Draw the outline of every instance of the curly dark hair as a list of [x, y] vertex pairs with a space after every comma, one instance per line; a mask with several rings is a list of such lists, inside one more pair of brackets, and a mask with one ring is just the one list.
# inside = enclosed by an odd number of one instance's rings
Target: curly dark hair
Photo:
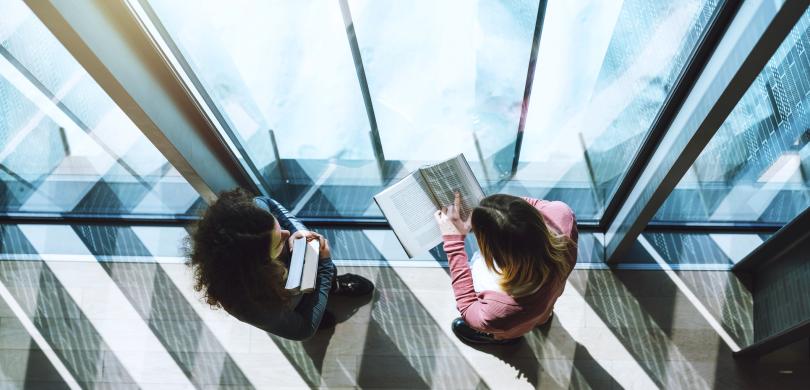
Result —
[[201, 219], [192, 226], [191, 232], [186, 242], [187, 265], [194, 271], [194, 290], [201, 292], [206, 302], [213, 307], [229, 308], [250, 306], [275, 302], [285, 305], [289, 302], [289, 295], [283, 287], [287, 271], [281, 260], [270, 258], [272, 232], [275, 226], [275, 216], [254, 204], [252, 194], [240, 187], [220, 194], [218, 199], [206, 209]]

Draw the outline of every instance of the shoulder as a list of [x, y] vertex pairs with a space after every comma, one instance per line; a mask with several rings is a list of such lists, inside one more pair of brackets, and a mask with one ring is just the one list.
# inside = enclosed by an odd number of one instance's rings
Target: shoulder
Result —
[[538, 206], [538, 209], [541, 209], [553, 214], [566, 217], [567, 218], [574, 219], [575, 217], [574, 213], [570, 206], [563, 202], [554, 200], [556, 201], [546, 201]]
[[565, 203], [561, 201], [549, 201], [537, 206], [537, 208], [547, 220], [560, 229], [560, 232], [572, 237], [576, 230], [576, 216], [572, 209]]
[[257, 196], [253, 198], [253, 203], [260, 208], [265, 210], [267, 211], [271, 211], [270, 206], [271, 198], [264, 196]]

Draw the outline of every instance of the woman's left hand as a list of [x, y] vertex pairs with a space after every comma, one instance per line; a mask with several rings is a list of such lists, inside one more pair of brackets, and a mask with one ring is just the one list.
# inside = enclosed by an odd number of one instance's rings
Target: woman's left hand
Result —
[[471, 225], [469, 217], [466, 221], [461, 219], [460, 213], [461, 207], [461, 195], [457, 191], [455, 194], [454, 204], [444, 207], [433, 215], [439, 226], [442, 235], [466, 235], [471, 229]]

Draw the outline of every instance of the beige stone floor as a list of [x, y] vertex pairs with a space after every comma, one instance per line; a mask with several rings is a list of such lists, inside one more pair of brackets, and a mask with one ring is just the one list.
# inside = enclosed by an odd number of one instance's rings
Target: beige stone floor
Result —
[[341, 267], [341, 271], [362, 274], [374, 281], [378, 288], [372, 297], [352, 299], [333, 297], [329, 306], [339, 319], [338, 326], [301, 343], [270, 336], [200, 302], [190, 286], [190, 276], [183, 264], [127, 263], [104, 264], [86, 261], [0, 262], [3, 299], [0, 310], [0, 387], [53, 388], [75, 384], [82, 387], [199, 388], [450, 388], [457, 389], [586, 388], [599, 389], [622, 388], [799, 388], [809, 382], [806, 341], [792, 356], [774, 355], [756, 362], [734, 361], [731, 350], [751, 342], [751, 298], [730, 273], [717, 271], [687, 271], [575, 270], [556, 306], [553, 322], [547, 331], [536, 329], [515, 346], [475, 348], [456, 340], [448, 325], [457, 315], [447, 269], [408, 267]]

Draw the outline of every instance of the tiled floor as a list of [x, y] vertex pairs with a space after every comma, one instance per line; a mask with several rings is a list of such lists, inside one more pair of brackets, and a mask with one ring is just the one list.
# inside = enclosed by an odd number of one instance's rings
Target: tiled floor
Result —
[[454, 337], [448, 325], [457, 315], [446, 269], [434, 267], [344, 267], [340, 270], [362, 274], [375, 281], [379, 289], [368, 299], [333, 298], [329, 304], [339, 321], [337, 327], [302, 343], [270, 336], [202, 303], [191, 289], [189, 271], [181, 264], [131, 263], [49, 260], [45, 261], [0, 261], [0, 388], [129, 387], [154, 388], [452, 388], [456, 389], [583, 388], [800, 388], [809, 381], [806, 343], [796, 348], [792, 363], [781, 363], [776, 354], [757, 363], [735, 361], [730, 354], [734, 345], [746, 345], [751, 339], [751, 301], [745, 289], [726, 271], [687, 271], [575, 270], [562, 297], [558, 300], [552, 325], [547, 331], [535, 330], [514, 347], [467, 347]]

